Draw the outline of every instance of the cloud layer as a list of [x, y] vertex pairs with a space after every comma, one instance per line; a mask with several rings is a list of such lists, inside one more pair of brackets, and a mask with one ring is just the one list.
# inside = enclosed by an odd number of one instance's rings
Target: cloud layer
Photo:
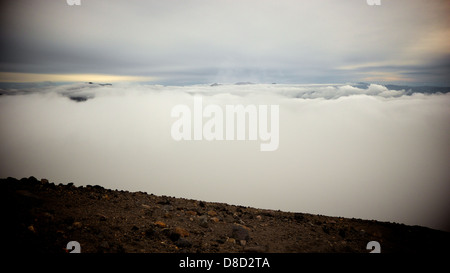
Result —
[[[113, 188], [275, 209], [400, 222], [450, 230], [448, 215], [450, 211], [448, 199], [450, 175], [448, 171], [450, 140], [450, 94], [424, 94], [402, 95], [403, 91], [390, 90], [383, 86], [375, 85], [359, 88], [346, 85], [238, 85], [173, 87], [137, 85], [122, 85], [104, 86], [84, 84], [42, 87], [31, 90], [15, 90], [16, 96], [0, 95], [0, 177], [22, 177], [31, 175], [57, 182], [73, 182], [77, 185], [96, 184]], [[279, 149], [273, 152], [261, 152], [257, 141], [173, 141], [170, 128], [176, 119], [170, 116], [172, 108], [180, 103], [192, 107], [194, 95], [202, 96], [204, 105], [215, 104], [223, 107], [227, 104], [280, 105]], [[91, 97], [87, 101], [79, 102], [66, 98], [74, 95]]]

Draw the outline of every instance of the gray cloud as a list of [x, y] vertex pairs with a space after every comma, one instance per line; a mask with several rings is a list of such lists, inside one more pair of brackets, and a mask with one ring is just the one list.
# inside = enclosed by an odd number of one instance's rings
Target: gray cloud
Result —
[[[1, 32], [2, 36], [0, 66], [0, 71], [39, 73], [98, 73], [122, 75], [138, 75], [159, 76], [161, 82], [174, 83], [202, 83], [219, 81], [226, 76], [234, 81], [245, 80], [251, 76], [261, 82], [342, 82], [363, 80], [367, 75], [359, 74], [367, 64], [376, 63], [379, 69], [369, 72], [393, 74], [387, 81], [418, 80], [428, 82], [427, 67], [435, 67], [437, 62], [449, 53], [445, 48], [449, 23], [447, 16], [450, 6], [446, 1], [401, 0], [387, 1], [378, 7], [368, 6], [365, 0], [339, 1], [242, 1], [236, 3], [228, 1], [115, 1], [85, 1], [79, 7], [70, 7], [63, 1], [35, 1], [20, 0], [2, 5]], [[448, 83], [447, 70], [441, 75], [437, 74], [430, 81], [436, 84]], [[420, 73], [424, 77], [407, 77], [405, 73]], [[339, 70], [347, 66], [357, 66], [355, 70]], [[410, 65], [407, 71], [400, 70], [404, 65]]]
[[[390, 90], [381, 85], [370, 85], [365, 88], [342, 85], [225, 85], [212, 87], [204, 85], [166, 87], [157, 85], [127, 85], [99, 86], [77, 84], [73, 85], [39, 87], [28, 91], [28, 95], [0, 96], [0, 176], [24, 177], [29, 176], [44, 177], [56, 182], [73, 182], [77, 185], [98, 184], [106, 187], [268, 208], [416, 224], [448, 230], [450, 177], [448, 172], [450, 131], [449, 94], [414, 94], [405, 96], [403, 91]], [[280, 142], [276, 152], [260, 152], [258, 141], [174, 141], [169, 132], [176, 119], [170, 116], [171, 109], [180, 103], [192, 107], [194, 94], [202, 95], [204, 105], [216, 104], [222, 107], [227, 104], [280, 104]], [[80, 103], [69, 100], [66, 95], [94, 95], [96, 98]]]

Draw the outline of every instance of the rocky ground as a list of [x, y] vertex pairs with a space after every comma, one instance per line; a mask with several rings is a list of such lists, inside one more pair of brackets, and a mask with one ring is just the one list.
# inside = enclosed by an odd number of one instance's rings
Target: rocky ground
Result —
[[31, 177], [18, 180], [13, 178], [1, 179], [0, 183], [5, 221], [1, 221], [7, 226], [8, 250], [17, 252], [62, 253], [70, 252], [66, 248], [69, 241], [79, 241], [82, 253], [202, 253], [281, 252], [302, 253], [306, 252], [323, 253], [367, 253], [366, 245], [370, 241], [376, 241], [380, 243], [382, 253], [411, 253], [448, 252], [447, 247], [450, 243], [450, 233], [423, 227], [376, 221], [277, 211], [163, 196], [158, 196], [141, 192], [131, 192], [106, 189], [100, 186], [90, 186], [76, 187], [72, 184], [57, 184]]

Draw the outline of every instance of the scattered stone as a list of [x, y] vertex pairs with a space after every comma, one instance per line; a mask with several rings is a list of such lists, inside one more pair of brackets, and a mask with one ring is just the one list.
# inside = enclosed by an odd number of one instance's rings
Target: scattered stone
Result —
[[213, 217], [217, 216], [217, 212], [216, 212], [212, 210], [210, 210], [209, 212], [208, 210], [208, 215], [212, 217]]
[[188, 237], [190, 235], [188, 231], [186, 229], [179, 227], [175, 227], [173, 231], [174, 233], [179, 235], [181, 237]]
[[[147, 194], [103, 189], [98, 186], [84, 186], [74, 187], [63, 183], [58, 185], [43, 180], [36, 181], [26, 178], [20, 180], [8, 178], [0, 180], [4, 188], [3, 193], [14, 212], [16, 217], [7, 218], [16, 221], [10, 226], [17, 227], [16, 232], [11, 236], [19, 236], [8, 249], [24, 249], [55, 252], [61, 252], [68, 242], [73, 240], [81, 242], [83, 252], [134, 252], [157, 253], [178, 252], [189, 253], [212, 252], [245, 252], [249, 253], [286, 252], [350, 252], [367, 253], [366, 244], [373, 240], [380, 242], [386, 252], [442, 252], [450, 241], [449, 234], [416, 226], [409, 226], [392, 223], [324, 216], [249, 208], [170, 197], [161, 197]], [[169, 211], [172, 216], [168, 219], [163, 218]]]
[[233, 225], [239, 226], [249, 231], [251, 231], [251, 229], [243, 224], [240, 224], [236, 223]]
[[199, 225], [202, 227], [207, 228], [208, 226], [208, 217], [205, 215], [203, 215], [199, 217]]
[[192, 246], [192, 243], [186, 239], [184, 238], [179, 238], [175, 243], [176, 246], [183, 248], [188, 248]]
[[29, 225], [31, 226], [28, 226], [28, 230], [34, 233], [36, 233], [36, 231], [33, 225]]
[[33, 183], [35, 183], [39, 181], [33, 176], [31, 176], [27, 179], [30, 181]]
[[232, 232], [232, 238], [233, 238], [239, 241], [242, 240], [248, 240], [250, 239], [249, 232], [247, 229], [239, 225], [233, 225]]
[[158, 204], [165, 205], [169, 205], [171, 204], [170, 200], [166, 197], [162, 197], [164, 198], [162, 200], [157, 202]]
[[160, 221], [156, 221], [154, 224], [159, 227], [162, 228], [166, 228], [167, 226], [164, 222]]

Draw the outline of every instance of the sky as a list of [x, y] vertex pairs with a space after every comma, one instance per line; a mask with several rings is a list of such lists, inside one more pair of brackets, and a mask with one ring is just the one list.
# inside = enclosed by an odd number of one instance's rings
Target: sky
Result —
[[207, 83], [232, 83], [242, 81], [261, 83], [343, 83], [352, 82], [391, 83], [415, 85], [449, 85], [450, 59], [450, 2], [445, 0], [382, 0], [380, 6], [369, 6], [365, 0], [336, 1], [332, 0], [314, 0], [276, 1], [260, 0], [226, 1], [222, 0], [152, 1], [129, 0], [125, 1], [81, 0], [80, 6], [69, 6], [65, 0], [46, 1], [28, 0], [1, 1], [0, 32], [0, 82], [75, 81], [115, 82], [134, 81], [173, 85], [185, 85]]

